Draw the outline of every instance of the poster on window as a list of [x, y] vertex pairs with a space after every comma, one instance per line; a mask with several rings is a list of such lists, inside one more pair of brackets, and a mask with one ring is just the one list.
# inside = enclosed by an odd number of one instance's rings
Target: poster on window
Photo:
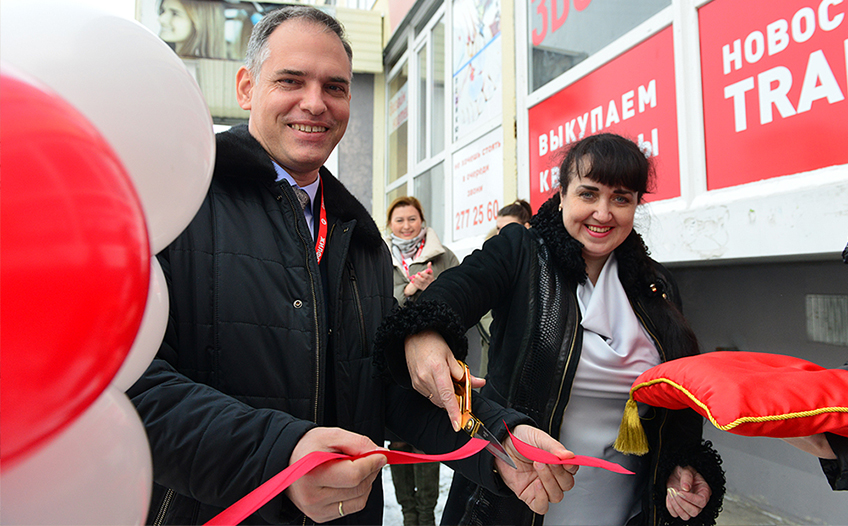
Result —
[[558, 159], [560, 149], [586, 136], [604, 132], [616, 133], [634, 140], [653, 161], [656, 171], [656, 184], [653, 192], [644, 198], [650, 202], [680, 196], [680, 178], [672, 28], [663, 30], [545, 100], [529, 109], [530, 164], [530, 203], [535, 212], [556, 190], [559, 178]]
[[848, 132], [848, 79], [846, 75], [846, 61], [848, 53], [848, 4], [842, 0], [771, 0], [767, 2], [738, 2], [730, 0], [716, 0], [699, 9], [707, 180], [708, 190], [730, 187], [755, 181], [848, 163], [848, 151], [844, 140]]
[[394, 133], [401, 125], [407, 122], [409, 113], [407, 92], [408, 94], [408, 83], [404, 83], [392, 97], [389, 102], [389, 121], [390, 133]]
[[496, 227], [496, 218], [498, 210], [502, 207], [500, 202], [503, 194], [503, 128], [499, 127], [454, 153], [453, 158], [453, 241], [473, 236], [484, 235]]
[[453, 68], [454, 119], [453, 134], [455, 142], [479, 126], [499, 117], [502, 113], [502, 97], [501, 80], [502, 70], [500, 28], [500, 0], [456, 0], [453, 5]]
[[267, 12], [282, 7], [279, 3], [230, 0], [137, 0], [140, 14], [139, 21], [160, 37], [164, 41], [180, 56], [186, 58], [203, 58], [242, 61], [245, 57], [247, 43], [254, 24]]

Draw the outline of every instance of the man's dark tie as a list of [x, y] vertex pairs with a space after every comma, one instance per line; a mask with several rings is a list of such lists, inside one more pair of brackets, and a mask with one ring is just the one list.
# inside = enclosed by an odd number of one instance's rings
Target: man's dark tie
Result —
[[308, 193], [303, 189], [296, 186], [291, 186], [294, 191], [303, 210], [310, 205], [310, 199]]

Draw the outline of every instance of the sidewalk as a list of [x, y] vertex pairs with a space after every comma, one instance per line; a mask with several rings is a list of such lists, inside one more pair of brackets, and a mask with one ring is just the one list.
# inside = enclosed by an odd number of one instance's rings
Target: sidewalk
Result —
[[797, 518], [786, 516], [776, 512], [768, 511], [754, 502], [738, 495], [727, 493], [724, 500], [723, 509], [717, 520], [717, 526], [733, 526], [756, 525], [779, 526], [799, 526], [814, 523], [804, 522]]
[[[782, 516], [762, 508], [756, 503], [734, 494], [728, 493], [725, 498], [722, 511], [717, 521], [717, 526], [748, 526], [752, 525], [769, 526], [799, 526], [811, 523], [801, 522], [798, 518]], [[403, 522], [400, 507], [396, 500], [390, 470], [388, 466], [383, 469], [384, 509], [383, 524], [389, 526], [402, 526]], [[435, 511], [437, 524], [441, 516], [449, 489], [453, 471], [445, 466], [440, 467], [440, 495]], [[547, 524], [544, 526], [556, 526]]]

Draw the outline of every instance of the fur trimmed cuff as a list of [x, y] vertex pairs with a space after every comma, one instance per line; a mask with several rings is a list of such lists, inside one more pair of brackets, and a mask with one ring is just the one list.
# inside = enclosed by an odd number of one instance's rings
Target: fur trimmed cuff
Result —
[[411, 382], [406, 362], [404, 344], [406, 337], [428, 330], [436, 330], [445, 340], [457, 359], [464, 360], [468, 351], [468, 342], [460, 318], [448, 305], [432, 301], [419, 301], [414, 303], [410, 302], [394, 311], [384, 319], [377, 331], [375, 339], [374, 364], [378, 370], [384, 373], [388, 371], [398, 384], [411, 388]]
[[[653, 499], [658, 512], [660, 524], [676, 526], [686, 524], [696, 526], [713, 526], [722, 508], [726, 482], [724, 472], [721, 466], [722, 460], [710, 441], [702, 441], [699, 445], [686, 448], [681, 447], [671, 451], [659, 461], [658, 472], [653, 491]], [[712, 493], [709, 501], [700, 514], [687, 521], [671, 516], [665, 504], [668, 478], [677, 466], [691, 466], [702, 476], [710, 487]]]

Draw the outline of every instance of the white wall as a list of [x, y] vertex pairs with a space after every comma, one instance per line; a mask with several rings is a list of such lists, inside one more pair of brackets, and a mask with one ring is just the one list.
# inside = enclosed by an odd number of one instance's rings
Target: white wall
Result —
[[804, 174], [797, 174], [699, 194], [690, 200], [680, 198], [647, 205], [639, 228], [656, 259], [665, 262], [676, 262], [763, 257], [791, 256], [802, 258], [816, 254], [841, 252], [848, 240], [848, 165], [827, 168]]

